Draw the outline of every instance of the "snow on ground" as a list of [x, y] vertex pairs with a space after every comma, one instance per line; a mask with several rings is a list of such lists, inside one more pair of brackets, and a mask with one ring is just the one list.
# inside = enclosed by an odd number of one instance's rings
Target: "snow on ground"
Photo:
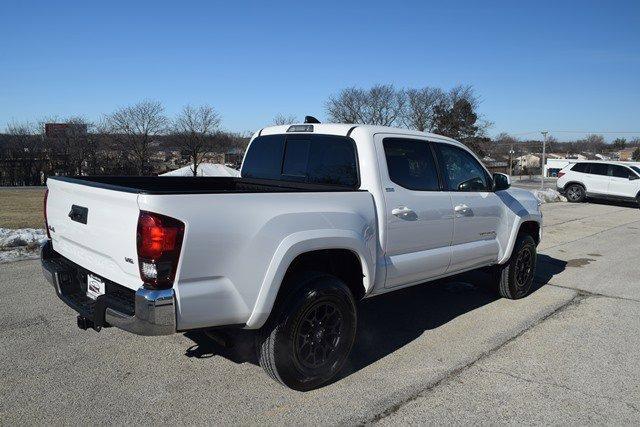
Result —
[[44, 229], [35, 229], [31, 228], [23, 229], [12, 229], [0, 228], [0, 262], [6, 262], [24, 259], [38, 258], [38, 249], [47, 239], [46, 234]]
[[565, 202], [567, 201], [565, 197], [560, 194], [556, 189], [548, 188], [543, 190], [539, 189], [531, 190], [538, 201], [542, 203]]

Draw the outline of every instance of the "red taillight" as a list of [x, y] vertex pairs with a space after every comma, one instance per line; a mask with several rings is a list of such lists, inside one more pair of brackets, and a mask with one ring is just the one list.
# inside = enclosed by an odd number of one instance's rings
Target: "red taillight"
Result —
[[557, 178], [561, 178], [564, 174], [565, 176], [565, 172], [561, 172], [561, 171], [557, 173]]
[[47, 203], [49, 191], [48, 189], [49, 188], [45, 189], [43, 205], [44, 222], [46, 233], [48, 238], [51, 239], [48, 223], [47, 214]]
[[142, 211], [139, 216], [137, 230], [137, 248], [139, 268], [141, 277], [147, 287], [154, 288], [167, 288], [172, 287], [178, 263], [184, 231], [184, 223], [173, 218], [154, 213]]

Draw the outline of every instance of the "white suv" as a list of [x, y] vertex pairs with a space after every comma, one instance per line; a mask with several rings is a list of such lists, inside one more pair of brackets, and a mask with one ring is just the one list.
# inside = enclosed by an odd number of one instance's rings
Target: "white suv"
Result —
[[636, 202], [640, 203], [640, 166], [618, 162], [579, 162], [567, 166], [558, 173], [557, 189], [566, 196], [569, 202], [583, 202], [587, 197]]

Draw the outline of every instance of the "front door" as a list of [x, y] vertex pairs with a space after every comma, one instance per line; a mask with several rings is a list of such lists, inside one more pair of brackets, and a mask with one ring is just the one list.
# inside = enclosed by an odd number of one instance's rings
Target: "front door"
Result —
[[454, 231], [452, 245], [451, 264], [447, 272], [453, 273], [487, 265], [497, 261], [500, 247], [497, 238], [498, 227], [500, 223], [503, 205], [500, 199], [492, 190], [492, 180], [490, 176], [477, 159], [467, 150], [451, 144], [439, 143], [437, 147], [445, 184], [451, 197], [454, 211]]
[[453, 230], [453, 220], [451, 198], [447, 192], [442, 191], [438, 172], [431, 144], [428, 140], [377, 135], [376, 142], [380, 162], [384, 164], [380, 169], [385, 198], [386, 214], [386, 231], [385, 258], [387, 265], [386, 287], [392, 287], [408, 284], [414, 284], [444, 275], [450, 262], [451, 242]]
[[637, 174], [627, 167], [620, 165], [609, 165], [609, 181], [608, 194], [612, 196], [627, 198], [635, 198], [640, 188], [640, 181]]

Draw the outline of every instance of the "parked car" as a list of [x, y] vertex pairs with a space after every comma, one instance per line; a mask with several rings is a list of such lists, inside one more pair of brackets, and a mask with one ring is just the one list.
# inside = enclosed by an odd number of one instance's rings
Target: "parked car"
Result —
[[504, 298], [519, 299], [530, 293], [536, 264], [536, 247], [540, 240], [542, 216], [532, 192], [510, 188], [509, 176], [489, 173], [472, 152], [459, 142], [437, 135], [387, 127], [318, 123], [268, 127], [253, 135], [239, 177], [49, 177], [44, 211], [50, 237], [41, 254], [44, 273], [64, 302], [78, 312], [77, 323], [83, 329], [113, 326], [142, 335], [158, 335], [212, 327], [237, 327], [255, 330], [260, 363], [272, 378], [296, 390], [311, 390], [331, 380], [346, 362], [356, 335], [357, 300], [483, 267], [495, 273], [497, 291]]
[[588, 198], [595, 198], [640, 203], [640, 169], [637, 165], [627, 164], [620, 162], [579, 162], [567, 166], [558, 173], [557, 190], [566, 196], [569, 202], [581, 202]]

